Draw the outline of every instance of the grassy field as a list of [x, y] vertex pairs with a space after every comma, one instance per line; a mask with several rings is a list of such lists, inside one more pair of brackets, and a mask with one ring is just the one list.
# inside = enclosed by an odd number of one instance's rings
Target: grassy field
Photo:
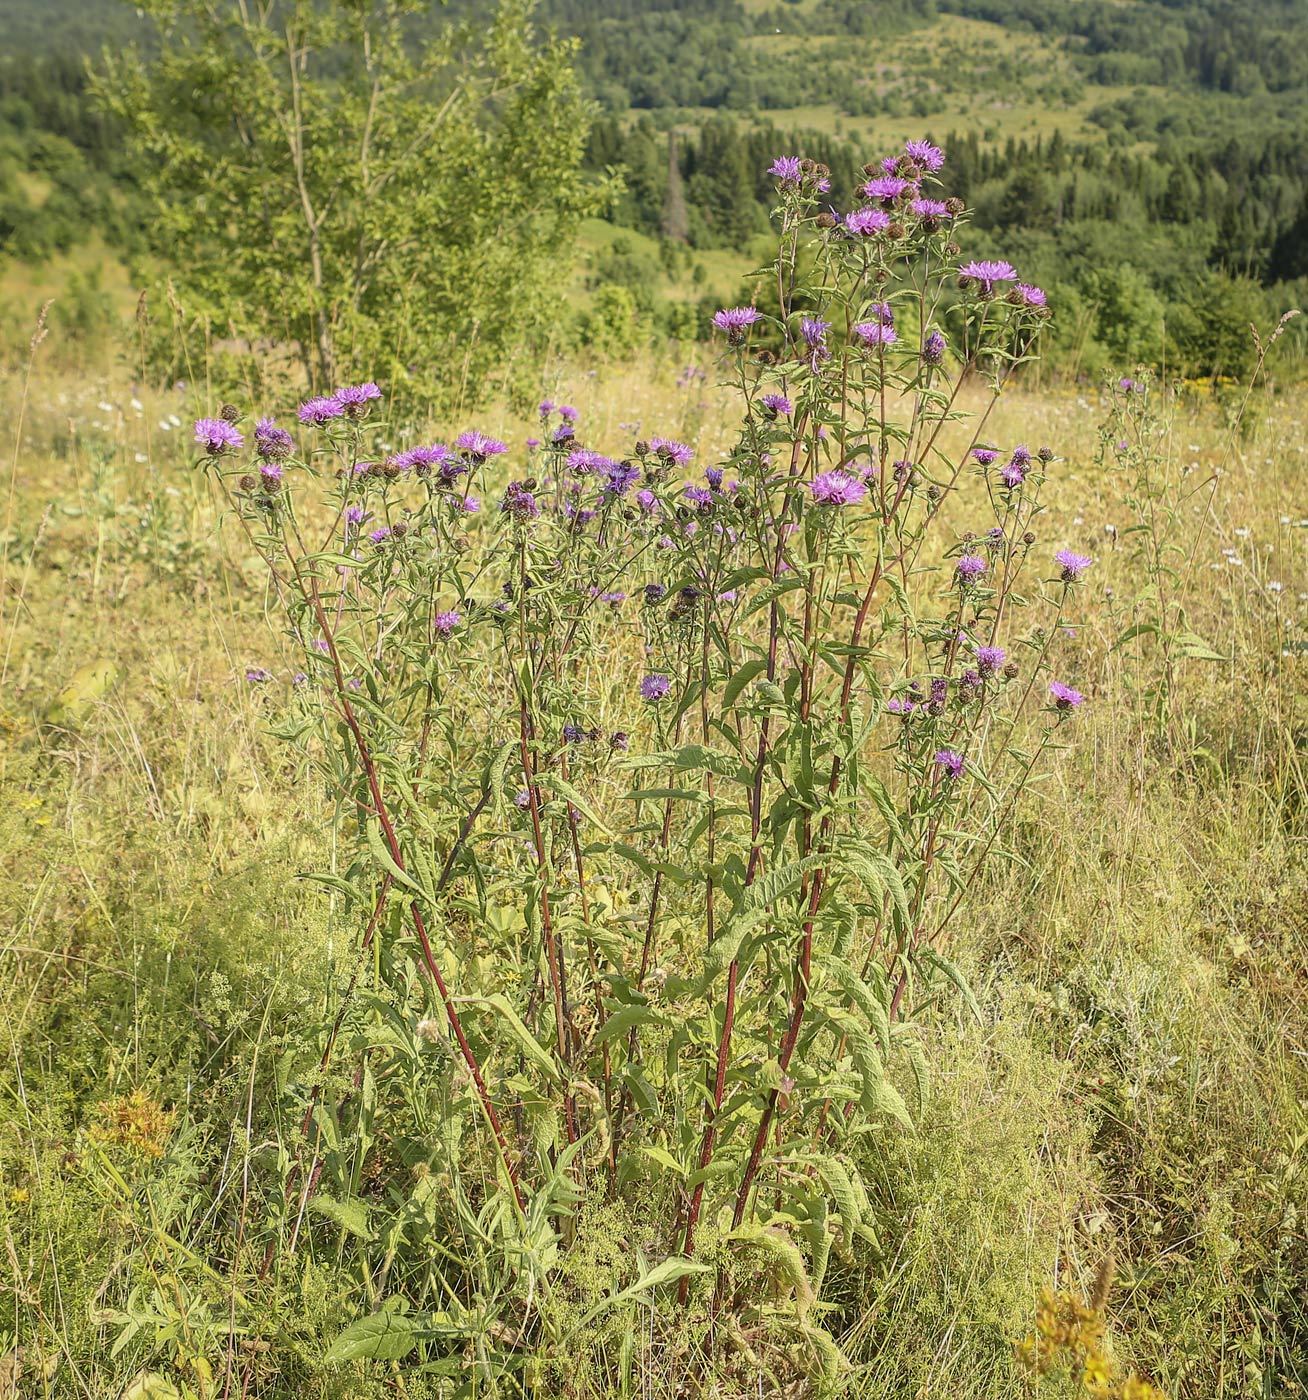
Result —
[[[848, 1395], [997, 1400], [1031, 1393], [1010, 1358], [1044, 1284], [1085, 1288], [1106, 1256], [1118, 1266], [1109, 1312], [1113, 1349], [1176, 1397], [1290, 1397], [1308, 1392], [1308, 705], [1308, 421], [1302, 396], [1185, 394], [1167, 409], [1162, 454], [1179, 493], [1177, 594], [1212, 655], [1179, 659], [1172, 694], [1158, 702], [1159, 657], [1149, 640], [1117, 641], [1147, 611], [1120, 480], [1095, 460], [1105, 406], [1095, 391], [1010, 390], [991, 425], [998, 439], [1051, 443], [1061, 457], [1040, 538], [1095, 556], [1094, 585], [1067, 626], [1084, 705], [1073, 743], [1022, 802], [1010, 859], [995, 863], [948, 950], [973, 987], [978, 1015], [946, 1003], [930, 1019], [933, 1086], [918, 1132], [879, 1135], [867, 1171], [882, 1245], [841, 1266], [832, 1326], [852, 1364]], [[227, 1394], [213, 1378], [233, 1345], [250, 1361], [255, 1395], [436, 1395], [396, 1367], [326, 1366], [322, 1357], [359, 1287], [340, 1246], [312, 1245], [261, 1281], [245, 1244], [253, 1166], [295, 1135], [265, 1104], [270, 1063], [324, 1017], [356, 938], [296, 876], [332, 862], [325, 795], [299, 783], [269, 728], [291, 704], [288, 664], [270, 637], [263, 577], [191, 468], [185, 423], [206, 405], [193, 391], [145, 392], [123, 368], [74, 375], [57, 368], [58, 343], [0, 385], [6, 433], [0, 696], [0, 824], [3, 828], [0, 1024], [0, 1226], [7, 1300], [0, 1314], [0, 1396], [175, 1397], [184, 1376], [199, 1395]], [[540, 390], [578, 405], [587, 443], [620, 449], [640, 432], [678, 435], [708, 460], [731, 443], [730, 406], [707, 350], [690, 356], [553, 365]], [[636, 1343], [639, 1395], [673, 1394], [659, 1347]], [[500, 405], [479, 423], [518, 445], [534, 424]], [[539, 1388], [540, 1394], [584, 1394], [581, 1370]], [[593, 665], [622, 673], [633, 653], [620, 645]], [[609, 721], [638, 730], [642, 718], [619, 699]]]

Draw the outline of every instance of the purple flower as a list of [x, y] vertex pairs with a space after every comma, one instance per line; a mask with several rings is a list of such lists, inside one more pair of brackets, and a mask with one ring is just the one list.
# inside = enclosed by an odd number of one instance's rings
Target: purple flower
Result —
[[937, 173], [943, 166], [945, 157], [942, 149], [925, 140], [910, 140], [905, 143], [905, 155], [916, 165], [931, 173]]
[[770, 393], [762, 396], [760, 402], [770, 416], [789, 416], [793, 411], [793, 405], [790, 399], [784, 395], [775, 393]]
[[643, 699], [649, 702], [656, 702], [662, 699], [669, 693], [671, 681], [665, 675], [653, 673], [645, 676], [640, 683], [640, 693]]
[[649, 447], [653, 453], [683, 468], [690, 463], [694, 455], [693, 449], [684, 444], [672, 439], [656, 435], [650, 440]]
[[959, 582], [965, 587], [975, 584], [988, 570], [988, 563], [982, 556], [964, 554], [957, 562], [956, 571]]
[[550, 400], [546, 399], [541, 401], [538, 406], [538, 412], [542, 422], [548, 419], [555, 410], [557, 406]]
[[262, 461], [259, 465], [260, 474], [265, 483], [281, 483], [284, 473], [284, 467], [280, 462], [272, 461]]
[[667, 594], [667, 588], [664, 584], [655, 582], [646, 585], [644, 589], [645, 602], [650, 606], [662, 601]]
[[433, 619], [433, 626], [440, 635], [447, 638], [462, 621], [461, 614], [456, 610], [438, 612]]
[[614, 464], [613, 460], [603, 455], [588, 449], [576, 449], [569, 454], [565, 464], [568, 471], [578, 475], [588, 475], [593, 472], [609, 470]]
[[1053, 698], [1057, 709], [1064, 712], [1072, 710], [1082, 704], [1084, 696], [1073, 688], [1059, 681], [1053, 681], [1049, 687], [1049, 692]]
[[686, 500], [701, 510], [707, 510], [711, 508], [713, 503], [712, 491], [707, 488], [694, 485], [687, 485], [684, 489], [683, 494]]
[[1026, 468], [1015, 460], [1002, 467], [1000, 474], [1003, 485], [1009, 489], [1016, 489], [1024, 483], [1026, 476]]
[[1089, 557], [1069, 550], [1062, 550], [1055, 554], [1054, 559], [1061, 569], [1060, 577], [1063, 582], [1070, 583], [1078, 581], [1094, 561]]
[[541, 443], [540, 439], [533, 437], [529, 437], [525, 439], [525, 444], [530, 451], [540, 447]]
[[551, 442], [557, 445], [572, 441], [575, 437], [575, 432], [572, 424], [564, 423], [554, 429], [551, 435]]
[[944, 335], [937, 329], [932, 329], [924, 339], [921, 353], [923, 362], [930, 366], [938, 366], [943, 360], [947, 345]]
[[1000, 260], [973, 260], [959, 268], [959, 277], [968, 281], [980, 283], [984, 292], [988, 295], [992, 292], [994, 283], [1001, 281], [1012, 281], [1016, 279], [1016, 272], [1009, 262]]
[[285, 430], [277, 427], [273, 418], [266, 417], [259, 420], [256, 426], [254, 435], [256, 450], [262, 458], [272, 461], [281, 461], [292, 455], [295, 445], [291, 434]]
[[614, 496], [623, 496], [639, 478], [641, 470], [632, 463], [624, 461], [609, 464], [606, 470], [606, 490]]
[[997, 450], [985, 447], [974, 448], [972, 454], [977, 463], [984, 468], [990, 467], [998, 458], [999, 454]]
[[844, 219], [844, 227], [848, 233], [864, 237], [885, 231], [890, 225], [892, 219], [883, 209], [865, 208], [853, 211]]
[[578, 416], [578, 410], [573, 406], [566, 404], [560, 404], [557, 410], [561, 418], [568, 424], [575, 424]]
[[891, 326], [879, 321], [867, 321], [854, 325], [853, 332], [867, 347], [894, 345], [898, 339], [897, 331]]
[[816, 349], [821, 346], [826, 333], [832, 324], [815, 317], [804, 317], [801, 321], [800, 330], [803, 338], [810, 349]]
[[247, 682], [254, 684], [259, 684], [264, 683], [271, 679], [270, 673], [261, 668], [252, 668], [247, 670], [245, 674]]
[[984, 646], [978, 646], [975, 652], [978, 670], [983, 678], [996, 674], [1004, 664], [1006, 657], [1004, 648], [996, 646]]
[[887, 710], [906, 719], [914, 712], [917, 706], [915, 701], [908, 698], [894, 697], [887, 702]]
[[230, 423], [222, 419], [205, 418], [196, 420], [194, 425], [195, 439], [209, 457], [218, 457], [229, 451], [236, 451], [242, 447], [244, 440], [242, 434]]
[[775, 159], [767, 172], [784, 184], [798, 185], [802, 182], [803, 172], [800, 158], [791, 156], [783, 156]]
[[357, 527], [371, 517], [362, 505], [350, 505], [345, 512], [345, 519], [347, 526]]
[[1047, 296], [1044, 290], [1031, 284], [1019, 283], [1012, 290], [1009, 297], [1018, 303], [1033, 308], [1043, 308], [1047, 306]]
[[524, 522], [536, 519], [541, 513], [535, 497], [521, 482], [511, 482], [507, 488], [501, 502], [501, 511], [510, 515], [515, 521]]
[[652, 515], [658, 513], [659, 505], [657, 498], [651, 490], [643, 489], [637, 493], [635, 500], [644, 514]]
[[1013, 464], [1024, 468], [1030, 465], [1032, 459], [1032, 455], [1029, 449], [1023, 444], [1019, 444], [1013, 448], [1011, 459]]
[[519, 791], [514, 798], [514, 803], [517, 808], [521, 810], [525, 810], [529, 808], [531, 804], [531, 796], [529, 791], [524, 789]]
[[585, 731], [578, 725], [574, 723], [565, 723], [562, 727], [562, 737], [565, 743], [578, 743], [585, 739]]
[[380, 545], [392, 536], [392, 530], [388, 527], [382, 526], [370, 532], [369, 538], [375, 543]]
[[965, 758], [953, 750], [938, 750], [934, 756], [934, 763], [941, 769], [944, 776], [949, 779], [956, 779], [961, 776], [965, 765]]
[[361, 417], [367, 410], [369, 403], [382, 397], [380, 387], [371, 381], [360, 385], [346, 386], [336, 390], [332, 396], [347, 416], [353, 419]]
[[860, 186], [858, 192], [866, 197], [888, 201], [894, 201], [909, 191], [915, 191], [916, 187], [911, 181], [896, 175], [884, 175], [871, 178], [864, 184]]
[[315, 396], [300, 404], [298, 411], [299, 422], [309, 426], [321, 426], [343, 414], [345, 409], [337, 398], [325, 396]]
[[912, 213], [925, 221], [938, 221], [945, 220], [951, 217], [948, 205], [942, 201], [926, 198], [916, 198], [910, 202], [910, 208]]
[[721, 491], [724, 473], [723, 468], [711, 468], [705, 468], [705, 478], [710, 488], [715, 491]]
[[1119, 388], [1127, 392], [1144, 393], [1147, 385], [1128, 377], [1119, 380]]
[[894, 326], [894, 311], [888, 302], [874, 302], [869, 305], [868, 309], [869, 319], [883, 326]]
[[469, 495], [459, 499], [460, 508], [464, 514], [470, 514], [479, 512], [481, 508], [481, 502], [480, 498]]
[[721, 309], [712, 316], [712, 325], [726, 333], [731, 344], [742, 344], [748, 328], [761, 319], [761, 314], [755, 307], [734, 307]]
[[467, 431], [459, 435], [454, 442], [457, 447], [479, 462], [483, 462], [488, 458], [506, 453], [507, 449], [505, 442], [490, 437], [479, 431]]
[[855, 503], [865, 498], [867, 487], [863, 480], [840, 467], [815, 477], [810, 486], [815, 501], [828, 506], [842, 506]]

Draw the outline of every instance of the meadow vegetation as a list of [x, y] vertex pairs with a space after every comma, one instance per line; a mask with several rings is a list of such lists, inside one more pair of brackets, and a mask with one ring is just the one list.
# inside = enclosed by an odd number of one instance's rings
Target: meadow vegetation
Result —
[[[887, 5], [872, 35], [852, 3], [546, 8], [582, 45], [531, 34], [513, 3], [490, 30], [432, 28], [422, 4], [351, 5], [280, 38], [260, 10], [231, 23], [160, 0], [147, 7], [174, 48], [99, 70], [100, 134], [81, 90], [59, 109], [7, 70], [9, 240], [65, 230], [11, 265], [0, 547], [0, 1027], [0, 1397], [767, 1396], [1272, 1400], [1308, 1388], [1308, 444], [1294, 280], [1296, 155], [1269, 130], [1248, 184], [1203, 175], [1202, 119], [1216, 100], [1298, 102], [1288, 4], [1221, 31], [1222, 7], [1194, 2], [1134, 40], [1142, 6]], [[1116, 85], [1188, 87], [1193, 141], [1000, 140], [971, 100], [1038, 67], [1037, 106], [1081, 112]], [[910, 129], [871, 149], [862, 138], [953, 84], [979, 121], [944, 153]], [[747, 106], [839, 106], [841, 127], [794, 138]], [[197, 257], [188, 267], [137, 217], [153, 198]], [[671, 63], [679, 43], [719, 36], [719, 72]], [[117, 212], [94, 244], [75, 231], [79, 198]], [[261, 67], [284, 41], [301, 66], [285, 88]], [[106, 182], [81, 188], [74, 167], [104, 140]], [[69, 278], [53, 306], [17, 329], [35, 292]], [[881, 42], [885, 69], [869, 94], [862, 42]], [[313, 169], [267, 158], [288, 132]]]

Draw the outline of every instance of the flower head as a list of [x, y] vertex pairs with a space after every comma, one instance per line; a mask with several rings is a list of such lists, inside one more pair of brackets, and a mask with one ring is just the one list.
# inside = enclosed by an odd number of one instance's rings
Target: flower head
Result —
[[802, 181], [803, 175], [802, 164], [800, 158], [792, 156], [783, 156], [775, 159], [767, 171], [783, 184], [799, 185]]
[[790, 399], [784, 395], [776, 393], [769, 393], [762, 396], [760, 402], [767, 413], [772, 416], [789, 416], [793, 411], [793, 405]]
[[905, 144], [904, 152], [908, 159], [927, 172], [936, 173], [943, 167], [945, 156], [943, 150], [928, 141], [920, 140], [908, 140]]
[[921, 352], [924, 363], [933, 366], [939, 365], [943, 360], [947, 347], [947, 343], [943, 334], [937, 329], [931, 329], [924, 339]]
[[1060, 577], [1063, 582], [1070, 583], [1078, 581], [1094, 561], [1089, 557], [1069, 550], [1062, 550], [1055, 554], [1054, 560], [1060, 567]]
[[996, 449], [985, 447], [978, 447], [973, 450], [972, 454], [977, 463], [984, 468], [990, 467], [998, 458], [999, 454]]
[[980, 285], [985, 294], [989, 295], [993, 290], [993, 284], [1002, 281], [1012, 281], [1016, 279], [1016, 272], [1009, 262], [1001, 260], [973, 260], [959, 268], [959, 278], [965, 280], [969, 285], [974, 282]]
[[367, 412], [369, 403], [382, 397], [380, 387], [372, 381], [363, 384], [344, 387], [336, 390], [332, 396], [341, 406], [344, 413], [351, 418], [360, 418]]
[[433, 628], [443, 637], [448, 637], [452, 632], [462, 621], [461, 614], [456, 610], [438, 612], [433, 619]]
[[254, 436], [256, 451], [264, 459], [270, 461], [281, 461], [292, 455], [295, 445], [291, 434], [285, 430], [277, 427], [273, 418], [265, 416], [256, 423]]
[[843, 226], [848, 233], [864, 237], [884, 231], [889, 228], [891, 221], [890, 215], [881, 209], [866, 208], [851, 211], [845, 218]]
[[725, 332], [731, 345], [743, 343], [748, 328], [761, 319], [761, 314], [755, 307], [733, 307], [720, 310], [713, 315], [712, 323], [716, 328]]
[[926, 198], [914, 198], [909, 206], [912, 213], [920, 219], [934, 223], [949, 219], [951, 214], [948, 204], [942, 201]]
[[504, 441], [492, 438], [479, 431], [466, 431], [455, 438], [455, 446], [480, 463], [491, 457], [503, 454], [508, 450]]
[[956, 779], [961, 776], [965, 766], [965, 760], [963, 756], [952, 750], [945, 749], [936, 752], [933, 760], [944, 776], [949, 779]]
[[817, 476], [809, 485], [815, 501], [828, 506], [842, 506], [855, 503], [865, 498], [867, 487], [863, 480], [840, 467]]
[[976, 648], [975, 654], [977, 662], [977, 669], [983, 678], [996, 674], [1003, 667], [1006, 657], [1006, 653], [1003, 647], [982, 645]]
[[910, 181], [897, 175], [875, 176], [859, 187], [859, 193], [866, 197], [891, 202], [899, 198], [908, 192], [915, 191], [917, 187]]
[[540, 509], [535, 496], [520, 482], [511, 482], [507, 488], [501, 502], [501, 511], [511, 516], [515, 521], [524, 522], [534, 520], [540, 516]]
[[648, 702], [656, 702], [664, 698], [669, 692], [671, 684], [667, 676], [655, 673], [645, 675], [639, 686], [641, 697]]
[[974, 585], [988, 570], [988, 563], [982, 556], [966, 554], [958, 559], [956, 566], [956, 572], [959, 582], [965, 586]]
[[1047, 304], [1047, 295], [1044, 290], [1031, 284], [1019, 283], [1009, 292], [1009, 299], [1016, 304], [1032, 308], [1045, 308]]
[[220, 418], [202, 418], [194, 423], [195, 439], [198, 445], [204, 449], [207, 456], [218, 457], [230, 451], [236, 451], [243, 446], [244, 438], [234, 425]]
[[804, 317], [801, 321], [800, 330], [803, 338], [810, 348], [817, 348], [822, 342], [826, 333], [832, 324], [815, 317]]
[[322, 426], [328, 422], [343, 415], [345, 410], [340, 401], [333, 396], [315, 396], [301, 403], [298, 409], [299, 422], [309, 426]]
[[857, 323], [853, 328], [853, 332], [866, 347], [887, 346], [897, 343], [898, 335], [894, 327], [879, 320]]
[[1071, 687], [1060, 681], [1053, 681], [1049, 687], [1049, 693], [1053, 698], [1055, 706], [1060, 711], [1067, 712], [1081, 705], [1084, 699], [1083, 695]]
[[1020, 487], [1026, 480], [1026, 467], [1014, 459], [1001, 469], [1000, 476], [1004, 486], [1011, 490]]
[[685, 444], [663, 436], [656, 436], [650, 439], [649, 446], [651, 451], [662, 458], [683, 468], [690, 463], [694, 455], [693, 450]]

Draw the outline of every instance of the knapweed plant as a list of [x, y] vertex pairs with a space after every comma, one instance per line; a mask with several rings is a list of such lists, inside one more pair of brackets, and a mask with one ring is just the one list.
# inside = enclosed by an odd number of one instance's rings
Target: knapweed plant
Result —
[[[780, 315], [735, 306], [714, 316], [741, 416], [734, 450], [706, 466], [683, 443], [653, 436], [605, 455], [566, 408], [542, 404], [543, 436], [525, 459], [482, 432], [385, 453], [384, 398], [372, 384], [303, 403], [297, 432], [229, 410], [196, 426], [204, 459], [269, 570], [298, 674], [281, 731], [335, 802], [338, 863], [321, 875], [357, 954], [331, 973], [333, 996], [317, 1059], [282, 1071], [304, 1132], [271, 1199], [265, 1267], [279, 1267], [323, 1231], [358, 1254], [362, 1313], [330, 1355], [475, 1359], [488, 1375], [547, 1368], [569, 1348], [569, 1393], [609, 1393], [669, 1337], [685, 1366], [746, 1353], [767, 1370], [834, 1375], [840, 1356], [819, 1321], [829, 1262], [878, 1245], [860, 1169], [885, 1133], [911, 1131], [930, 1070], [921, 1017], [941, 997], [970, 996], [947, 951], [986, 861], [999, 853], [1023, 791], [1083, 700], [1060, 676], [1056, 651], [1089, 561], [1039, 537], [1035, 527], [1054, 450], [986, 439], [988, 412], [1046, 318], [1045, 297], [1003, 261], [960, 261], [961, 202], [939, 197], [940, 150], [913, 142], [868, 171], [856, 210], [833, 213], [824, 168], [792, 157], [775, 162], [779, 254], [766, 275]], [[594, 1378], [575, 1370], [580, 1338], [597, 1358]]]

